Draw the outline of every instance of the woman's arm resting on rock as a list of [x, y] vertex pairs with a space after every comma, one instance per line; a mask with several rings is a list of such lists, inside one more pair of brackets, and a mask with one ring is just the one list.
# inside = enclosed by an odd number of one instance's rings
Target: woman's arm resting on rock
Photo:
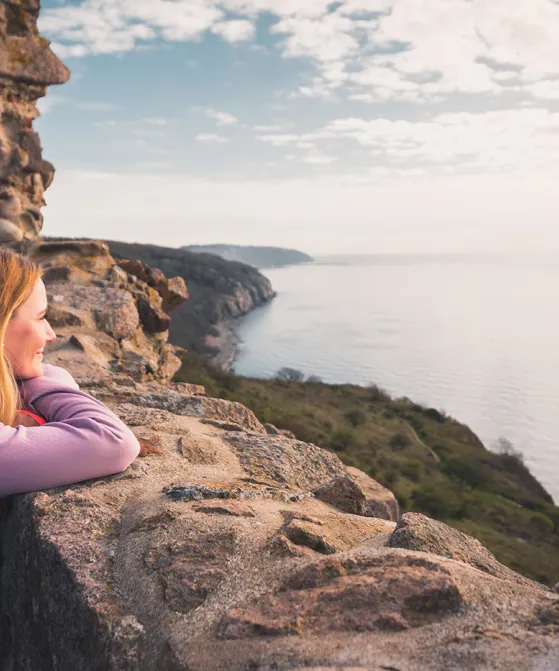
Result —
[[45, 365], [45, 376], [23, 380], [20, 387], [22, 396], [46, 418], [49, 423], [41, 427], [30, 428], [22, 426], [15, 428], [0, 424], [0, 497], [18, 493], [53, 487], [121, 472], [139, 455], [140, 446], [133, 433], [120, 419], [98, 400], [81, 390], [68, 372], [61, 368]]

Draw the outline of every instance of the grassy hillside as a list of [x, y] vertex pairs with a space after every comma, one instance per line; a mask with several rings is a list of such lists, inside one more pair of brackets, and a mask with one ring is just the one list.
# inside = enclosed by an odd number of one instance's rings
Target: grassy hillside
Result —
[[319, 381], [259, 380], [240, 377], [214, 368], [193, 354], [187, 354], [175, 379], [206, 385], [209, 394], [240, 402], [252, 409], [260, 420], [294, 432], [298, 439], [335, 451], [346, 464], [358, 467], [394, 492], [404, 510], [422, 512], [476, 537], [505, 564], [517, 571], [541, 582], [552, 585], [559, 581], [559, 511], [543, 488], [527, 469], [518, 453], [504, 442], [500, 453], [488, 452], [470, 429], [435, 409], [423, 407], [407, 399], [393, 399], [377, 387], [366, 388], [353, 385], [327, 385]]

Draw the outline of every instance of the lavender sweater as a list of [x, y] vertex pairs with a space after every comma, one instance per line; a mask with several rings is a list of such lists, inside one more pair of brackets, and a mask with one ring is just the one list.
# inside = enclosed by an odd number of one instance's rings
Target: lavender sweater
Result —
[[45, 364], [43, 376], [20, 381], [19, 386], [25, 408], [36, 412], [46, 418], [47, 424], [36, 427], [11, 427], [0, 423], [0, 498], [13, 494], [49, 488], [124, 471], [139, 454], [140, 446], [131, 430], [99, 401], [81, 390], [69, 372], [62, 368]]

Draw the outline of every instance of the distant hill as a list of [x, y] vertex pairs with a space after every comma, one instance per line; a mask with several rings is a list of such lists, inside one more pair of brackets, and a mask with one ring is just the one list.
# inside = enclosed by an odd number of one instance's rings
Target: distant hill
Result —
[[296, 250], [274, 247], [250, 246], [244, 246], [224, 244], [211, 244], [207, 245], [193, 245], [183, 246], [182, 249], [197, 253], [207, 253], [216, 255], [226, 260], [244, 263], [257, 268], [270, 268], [301, 264], [313, 262], [313, 258], [306, 254]]

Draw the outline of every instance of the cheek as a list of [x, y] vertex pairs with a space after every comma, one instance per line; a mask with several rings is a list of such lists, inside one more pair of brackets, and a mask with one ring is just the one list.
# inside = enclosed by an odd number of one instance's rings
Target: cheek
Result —
[[42, 333], [43, 329], [30, 322], [21, 321], [12, 323], [7, 330], [5, 344], [7, 350], [16, 356], [20, 356], [33, 350], [39, 349], [43, 338]]

